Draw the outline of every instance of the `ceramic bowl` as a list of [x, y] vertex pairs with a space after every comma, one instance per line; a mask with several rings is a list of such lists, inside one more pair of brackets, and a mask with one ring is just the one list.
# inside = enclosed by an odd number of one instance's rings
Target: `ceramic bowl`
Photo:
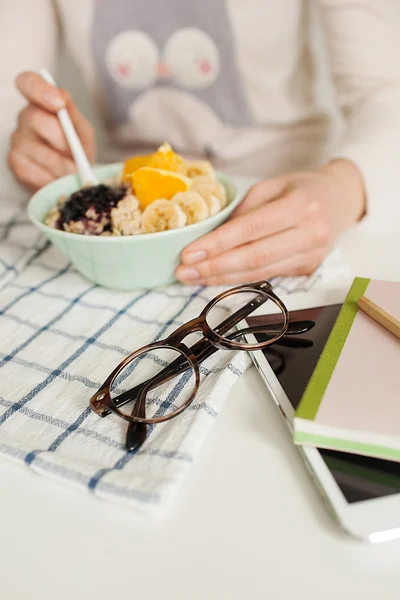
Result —
[[[80, 273], [88, 279], [104, 287], [127, 291], [139, 289], [149, 289], [170, 284], [175, 281], [175, 270], [178, 265], [181, 252], [187, 245], [222, 224], [242, 200], [233, 181], [222, 173], [217, 173], [218, 180], [226, 189], [229, 203], [223, 210], [201, 222], [178, 229], [155, 233], [120, 237], [92, 236], [69, 233], [46, 226], [43, 221], [48, 211], [56, 205], [61, 195], [69, 195], [79, 189], [80, 184], [76, 174], [61, 178], [47, 185], [34, 194], [28, 205], [28, 217], [60, 251], [65, 254]], [[117, 163], [95, 168], [95, 173], [101, 182], [120, 173], [123, 164]]]

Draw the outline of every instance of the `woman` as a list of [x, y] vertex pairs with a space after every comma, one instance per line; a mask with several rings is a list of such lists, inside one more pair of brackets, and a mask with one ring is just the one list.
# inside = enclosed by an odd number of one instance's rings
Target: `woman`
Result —
[[[210, 158], [219, 170], [259, 178], [229, 222], [186, 248], [176, 275], [182, 282], [194, 284], [233, 284], [281, 275], [308, 274], [316, 268], [339, 234], [367, 214], [377, 218], [380, 212], [396, 209], [396, 196], [400, 191], [397, 162], [400, 148], [400, 3], [396, 0], [316, 0], [330, 59], [330, 64], [344, 126], [338, 131], [335, 120], [318, 99], [318, 85], [313, 48], [311, 7], [309, 0], [225, 0], [203, 0], [199, 4], [186, 0], [34, 0], [0, 0], [0, 109], [3, 139], [10, 139], [7, 161], [16, 178], [33, 191], [51, 180], [74, 171], [73, 162], [54, 113], [66, 105], [91, 160], [113, 160], [149, 150], [166, 140], [185, 157]], [[58, 38], [64, 39], [101, 111], [108, 133], [107, 146], [96, 149], [94, 130], [66, 92], [50, 88], [34, 71], [42, 66], [54, 71]]]

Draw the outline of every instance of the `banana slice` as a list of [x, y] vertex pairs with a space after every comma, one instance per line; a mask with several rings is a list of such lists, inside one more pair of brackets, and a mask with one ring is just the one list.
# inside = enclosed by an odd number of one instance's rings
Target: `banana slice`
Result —
[[208, 207], [209, 215], [211, 216], [217, 213], [221, 210], [221, 203], [217, 196], [213, 195], [212, 188], [208, 186], [209, 180], [204, 186], [203, 183], [195, 184], [197, 185], [192, 184], [191, 191], [200, 194], [206, 202]]
[[205, 199], [197, 192], [189, 191], [184, 192], [179, 192], [172, 198], [172, 202], [178, 205], [184, 212], [187, 218], [186, 225], [190, 225], [201, 221], [207, 218], [209, 214], [208, 206]]
[[136, 197], [130, 194], [119, 201], [116, 207], [111, 210], [111, 222], [113, 233], [113, 235], [135, 235], [141, 233], [142, 226], [141, 219], [141, 214], [139, 208], [139, 203]]
[[[189, 193], [198, 195], [204, 200], [207, 206], [208, 212], [208, 216], [212, 216], [217, 213], [221, 210], [221, 203], [219, 199], [214, 195], [211, 190], [203, 190], [201, 194], [200, 191], [195, 191], [191, 188]], [[209, 182], [209, 179], [206, 180]]]
[[187, 219], [186, 215], [179, 205], [169, 200], [159, 199], [148, 205], [142, 214], [142, 225], [144, 233], [150, 233], [184, 227], [186, 223]]
[[196, 161], [188, 161], [186, 164], [186, 171], [185, 173], [187, 177], [192, 178], [200, 177], [204, 176], [211, 180], [215, 180], [215, 173], [213, 167], [210, 162], [203, 160], [198, 160]]
[[199, 193], [206, 201], [213, 202], [209, 199], [213, 196], [219, 200], [220, 207], [219, 211], [227, 205], [227, 194], [225, 188], [219, 182], [215, 181], [203, 181], [194, 180], [191, 186], [191, 191], [195, 191]]
[[211, 193], [205, 193], [203, 196], [208, 208], [209, 216], [212, 216], [218, 213], [221, 209], [221, 203], [219, 199]]

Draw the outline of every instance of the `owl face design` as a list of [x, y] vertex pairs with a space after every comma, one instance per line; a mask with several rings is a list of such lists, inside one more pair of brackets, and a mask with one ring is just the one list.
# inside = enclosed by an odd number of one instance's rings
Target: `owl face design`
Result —
[[105, 53], [105, 61], [110, 74], [118, 85], [128, 89], [141, 90], [163, 83], [178, 86], [188, 90], [197, 90], [204, 89], [213, 84], [219, 75], [220, 67], [220, 57], [218, 47], [210, 36], [205, 32], [196, 28], [184, 28], [174, 32], [167, 40], [161, 52], [149, 34], [138, 30], [127, 30], [117, 34], [110, 42]]
[[[243, 82], [238, 66], [235, 40], [224, 0], [203, 0], [197, 3], [184, 0], [95, 0], [92, 33], [92, 48], [100, 93], [110, 124], [129, 131], [131, 136], [145, 140], [157, 138], [156, 130], [173, 142], [175, 138], [182, 148], [209, 146], [226, 126], [246, 126], [254, 122], [243, 87]], [[201, 122], [201, 140], [195, 137], [193, 122]]]

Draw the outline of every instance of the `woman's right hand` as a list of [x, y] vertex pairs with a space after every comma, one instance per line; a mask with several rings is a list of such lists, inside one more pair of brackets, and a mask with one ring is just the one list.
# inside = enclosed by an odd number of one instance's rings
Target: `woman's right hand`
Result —
[[18, 180], [32, 191], [36, 191], [44, 185], [62, 176], [76, 172], [76, 168], [70, 151], [56, 114], [58, 110], [65, 107], [68, 111], [76, 130], [90, 161], [93, 162], [95, 155], [95, 133], [92, 125], [80, 112], [66, 91], [52, 86], [39, 75], [33, 72], [22, 72], [16, 79], [16, 85], [18, 89], [28, 101], [28, 105], [19, 113], [17, 127], [11, 137], [10, 149], [8, 157], [9, 166]]

